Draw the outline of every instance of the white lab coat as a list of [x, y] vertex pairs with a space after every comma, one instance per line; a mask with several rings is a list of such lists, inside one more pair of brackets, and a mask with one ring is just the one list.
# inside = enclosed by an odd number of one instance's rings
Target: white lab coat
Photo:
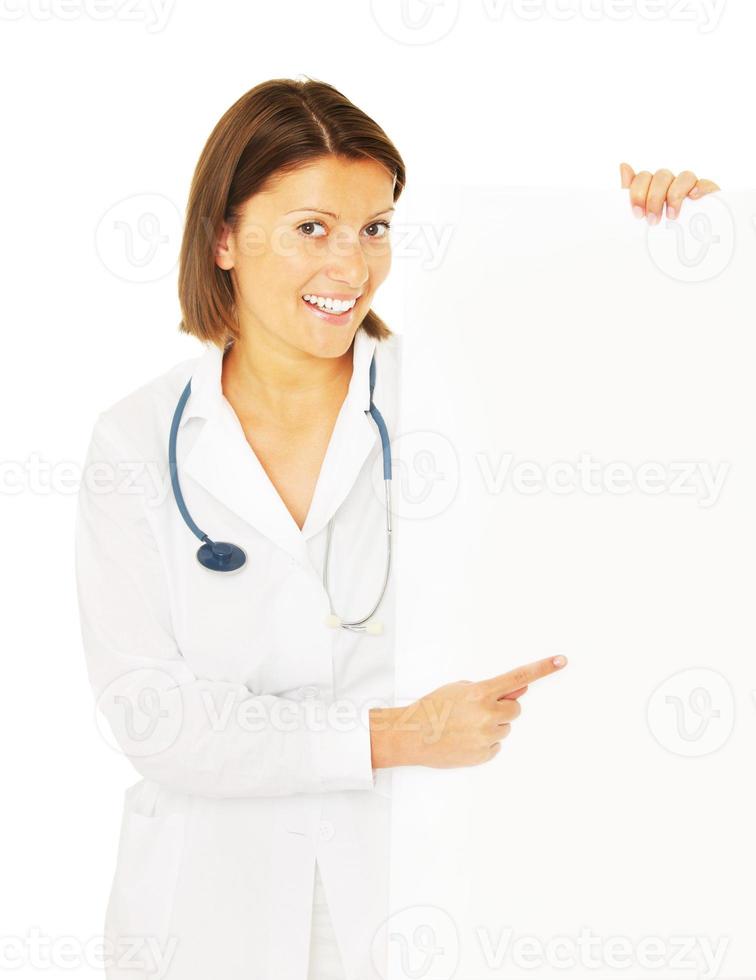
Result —
[[[220, 384], [222, 351], [213, 345], [113, 403], [95, 421], [80, 490], [76, 529], [76, 569], [83, 641], [90, 681], [113, 736], [143, 778], [126, 790], [116, 869], [106, 915], [107, 956], [122, 961], [106, 970], [110, 980], [161, 976], [170, 980], [307, 980], [315, 860], [320, 868], [347, 978], [365, 980], [385, 976], [385, 920], [388, 915], [391, 769], [372, 770], [367, 708], [394, 703], [394, 579], [377, 613], [385, 629], [379, 637], [326, 626], [329, 606], [321, 575], [327, 522], [336, 512], [328, 583], [338, 614], [347, 619], [366, 615], [379, 593], [384, 573], [386, 538], [380, 436], [368, 409], [370, 359], [376, 350], [375, 403], [394, 436], [399, 405], [400, 336], [378, 343], [360, 328], [355, 335], [352, 378], [327, 450], [306, 522], [300, 531], [252, 450]], [[237, 573], [208, 572], [195, 558], [200, 542], [185, 525], [172, 495], [167, 460], [169, 429], [178, 398], [191, 375], [193, 387], [178, 431], [177, 462], [181, 487], [191, 517], [211, 539], [238, 543], [247, 553], [247, 564]], [[326, 726], [307, 708], [342, 704]]]

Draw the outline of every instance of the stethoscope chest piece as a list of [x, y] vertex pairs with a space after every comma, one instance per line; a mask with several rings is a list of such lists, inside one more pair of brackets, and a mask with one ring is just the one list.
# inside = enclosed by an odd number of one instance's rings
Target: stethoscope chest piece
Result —
[[227, 572], [233, 572], [238, 570], [246, 563], [246, 555], [243, 549], [229, 542], [210, 542], [202, 545], [197, 552], [197, 558], [201, 565], [212, 571]]

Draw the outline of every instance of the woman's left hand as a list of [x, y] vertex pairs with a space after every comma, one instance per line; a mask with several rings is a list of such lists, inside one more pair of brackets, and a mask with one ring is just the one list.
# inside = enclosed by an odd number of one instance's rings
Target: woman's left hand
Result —
[[667, 219], [675, 219], [679, 213], [682, 202], [686, 196], [697, 200], [707, 194], [722, 189], [711, 180], [697, 178], [693, 172], [688, 170], [680, 172], [676, 177], [669, 169], [660, 169], [653, 174], [648, 171], [642, 171], [636, 174], [630, 165], [623, 162], [620, 166], [622, 188], [628, 188], [630, 192], [630, 202], [635, 216], [641, 218], [645, 215], [650, 225], [659, 223], [665, 201], [667, 206], [666, 215]]

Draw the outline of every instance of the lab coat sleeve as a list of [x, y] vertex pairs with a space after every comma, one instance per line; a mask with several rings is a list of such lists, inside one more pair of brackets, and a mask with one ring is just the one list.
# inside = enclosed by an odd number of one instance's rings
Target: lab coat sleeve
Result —
[[182, 792], [212, 798], [274, 796], [325, 791], [372, 790], [375, 784], [367, 710], [353, 712], [349, 719], [322, 700], [300, 701], [268, 694], [256, 695], [242, 684], [195, 676], [183, 657], [174, 636], [163, 559], [138, 486], [127, 487], [128, 460], [102, 413], [94, 425], [84, 465], [77, 503], [75, 538], [76, 581], [83, 643], [90, 685], [116, 742], [142, 776]]

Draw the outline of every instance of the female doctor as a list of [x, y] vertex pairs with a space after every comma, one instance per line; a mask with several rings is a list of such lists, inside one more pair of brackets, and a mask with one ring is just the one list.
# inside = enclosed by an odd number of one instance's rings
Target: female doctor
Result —
[[[386, 975], [391, 766], [449, 767], [481, 764], [496, 755], [530, 683], [563, 667], [565, 658], [540, 661], [479, 682], [448, 683], [405, 709], [393, 707], [393, 587], [389, 571], [388, 486], [391, 435], [397, 430], [399, 340], [370, 308], [391, 264], [388, 226], [406, 177], [402, 158], [382, 128], [325, 82], [274, 79], [247, 91], [220, 119], [203, 149], [191, 188], [180, 260], [181, 329], [203, 341], [203, 352], [144, 384], [100, 413], [92, 431], [77, 508], [76, 568], [82, 632], [90, 682], [113, 735], [142, 778], [125, 792], [118, 858], [105, 920], [108, 979], [229, 980], [375, 980]], [[622, 184], [648, 219], [718, 187], [687, 172], [635, 173], [623, 163]], [[440, 733], [432, 727], [442, 710], [449, 715]]]

